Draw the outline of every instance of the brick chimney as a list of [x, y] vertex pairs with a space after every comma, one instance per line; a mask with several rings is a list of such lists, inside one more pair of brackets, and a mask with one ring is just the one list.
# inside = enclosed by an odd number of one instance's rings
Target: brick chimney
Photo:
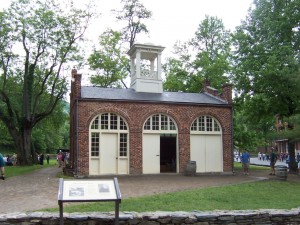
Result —
[[72, 78], [71, 79], [71, 92], [70, 97], [74, 99], [79, 98], [81, 98], [81, 82], [82, 74], [78, 74], [76, 69], [72, 69], [71, 74]]
[[221, 95], [219, 96], [224, 99], [230, 104], [232, 104], [232, 85], [230, 84], [225, 84], [222, 86], [222, 90], [223, 90]]
[[71, 74], [71, 83], [70, 104], [70, 131], [69, 135], [70, 143], [70, 164], [77, 172], [78, 164], [77, 156], [78, 150], [78, 117], [79, 115], [78, 110], [78, 106], [79, 102], [78, 101], [81, 97], [81, 81], [82, 75], [77, 73], [77, 69], [72, 69]]
[[206, 79], [204, 81], [204, 87], [207, 87], [211, 85], [210, 80]]
[[221, 98], [225, 100], [230, 104], [232, 104], [232, 85], [230, 84], [224, 84], [222, 87], [222, 92], [220, 95], [217, 89], [211, 87], [210, 85], [210, 81], [207, 79], [205, 79], [204, 82], [203, 86], [203, 91], [208, 93], [214, 96]]
[[208, 93], [214, 96], [219, 97], [218, 90], [214, 88], [213, 89], [210, 85], [210, 81], [207, 79], [205, 79], [204, 82], [203, 87], [203, 91]]

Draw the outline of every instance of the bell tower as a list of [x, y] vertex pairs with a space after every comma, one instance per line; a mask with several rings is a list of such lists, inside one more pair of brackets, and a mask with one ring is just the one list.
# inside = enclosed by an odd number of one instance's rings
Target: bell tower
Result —
[[130, 87], [137, 92], [159, 93], [163, 92], [162, 80], [161, 75], [161, 54], [164, 49], [164, 47], [151, 44], [137, 44], [139, 43], [133, 45], [127, 53], [130, 57], [130, 61], [131, 81]]

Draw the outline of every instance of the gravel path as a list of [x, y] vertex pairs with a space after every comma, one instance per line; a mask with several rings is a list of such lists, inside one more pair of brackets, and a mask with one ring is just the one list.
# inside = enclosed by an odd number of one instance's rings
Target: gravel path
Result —
[[[0, 209], [0, 213], [26, 212], [29, 211], [40, 210], [47, 208], [58, 207], [57, 194], [58, 192], [59, 180], [56, 176], [62, 169], [55, 167], [48, 167], [34, 172], [30, 174], [9, 178], [4, 181], [0, 180], [1, 200]], [[132, 175], [118, 176], [118, 180], [122, 196], [122, 199], [132, 197], [143, 196], [189, 189], [202, 188], [212, 186], [218, 186], [248, 182], [264, 179], [269, 179], [268, 171], [250, 173], [249, 177], [241, 174], [231, 175], [208, 175], [186, 176], [179, 174], [140, 175]], [[107, 179], [112, 177], [104, 176], [98, 179]]]
[[43, 208], [55, 207], [59, 204], [57, 202], [58, 180], [59, 180], [56, 176], [57, 173], [61, 171], [61, 168], [49, 167], [44, 169], [38, 170], [33, 173], [12, 177], [0, 182], [1, 195], [0, 213], [24, 212], [25, 211], [37, 210]]

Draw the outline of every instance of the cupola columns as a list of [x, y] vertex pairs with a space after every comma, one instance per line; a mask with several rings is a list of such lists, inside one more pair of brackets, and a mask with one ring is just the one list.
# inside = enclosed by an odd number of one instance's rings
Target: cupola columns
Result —
[[134, 44], [127, 53], [130, 57], [131, 66], [130, 64], [131, 72], [131, 82], [130, 87], [137, 92], [161, 93], [163, 92], [162, 80], [161, 75], [161, 54], [164, 49], [164, 47], [151, 44]]

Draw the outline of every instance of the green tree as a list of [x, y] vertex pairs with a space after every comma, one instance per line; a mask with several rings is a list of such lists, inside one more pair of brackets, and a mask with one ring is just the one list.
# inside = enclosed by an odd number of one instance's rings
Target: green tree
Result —
[[[241, 104], [238, 100], [240, 99], [235, 99], [234, 106], [234, 143], [235, 147], [241, 149], [245, 148], [251, 151], [255, 150], [258, 146], [261, 147], [265, 147], [270, 146], [270, 142], [269, 137], [271, 133], [275, 130], [275, 124], [273, 116], [265, 117], [261, 117], [260, 115], [266, 112], [260, 111], [264, 109], [257, 104], [268, 104], [268, 102], [260, 100], [258, 95], [253, 98], [258, 98], [257, 101], [248, 101]], [[253, 111], [253, 105], [251, 104], [255, 104], [257, 106], [257, 110]]]
[[88, 57], [88, 63], [91, 70], [94, 71], [90, 78], [91, 83], [103, 87], [119, 87], [123, 86], [126, 87], [124, 80], [127, 75], [127, 68], [129, 63], [127, 58], [122, 50], [121, 33], [110, 29], [104, 32], [99, 38], [99, 47], [94, 49], [92, 54]]
[[66, 105], [70, 104], [64, 101], [59, 101], [58, 105], [55, 108], [51, 115], [46, 118], [36, 125], [32, 133], [32, 146], [35, 151], [39, 152], [54, 153], [53, 150], [56, 150], [60, 148], [69, 149], [69, 111], [66, 106]]
[[195, 34], [195, 36], [190, 42], [193, 48], [197, 52], [196, 57], [193, 63], [194, 68], [197, 72], [197, 76], [199, 76], [210, 80], [213, 87], [220, 88], [224, 83], [228, 82], [227, 74], [230, 70], [230, 64], [229, 60], [230, 52], [231, 41], [230, 36], [230, 32], [226, 30], [222, 21], [222, 20], [215, 17], [206, 16], [206, 17], [199, 26]]
[[[254, 0], [255, 7], [250, 11], [248, 16], [241, 26], [238, 27], [233, 37], [235, 50], [233, 56], [234, 63], [232, 80], [234, 84], [239, 102], [247, 102], [248, 111], [254, 116], [249, 117], [249, 121], [255, 122], [254, 118], [257, 117], [262, 121], [267, 121], [266, 118], [273, 117], [275, 122], [275, 115], [279, 114], [287, 119], [292, 116], [299, 113], [300, 99], [299, 76], [299, 56], [300, 34], [299, 29], [300, 13], [300, 0], [287, 0], [283, 1], [275, 0]], [[289, 152], [293, 158], [294, 153], [292, 145]]]
[[152, 16], [152, 12], [146, 9], [142, 3], [141, 4], [139, 0], [121, 0], [121, 4], [122, 2], [124, 4], [122, 9], [120, 10], [113, 10], [116, 14], [116, 16], [117, 20], [121, 22], [125, 20], [126, 24], [121, 33], [122, 33], [123, 40], [128, 43], [130, 48], [134, 43], [138, 34], [143, 33], [148, 34], [149, 32], [145, 23], [144, 24], [144, 20], [150, 19]]
[[[63, 101], [59, 101], [53, 112], [46, 118], [37, 124], [34, 128], [32, 134], [32, 147], [34, 151], [52, 153], [54, 149], [62, 148], [67, 149], [69, 145], [69, 103]], [[0, 134], [1, 132], [0, 141], [1, 150], [8, 154], [12, 154], [14, 152], [14, 144], [13, 140], [8, 131], [6, 126], [0, 120]]]
[[9, 153], [13, 150], [14, 150], [13, 140], [11, 136], [8, 131], [7, 127], [5, 125], [1, 120], [0, 123], [0, 147], [2, 152], [0, 153], [6, 152], [4, 153]]
[[186, 92], [190, 90], [190, 83], [187, 78], [189, 77], [189, 72], [184, 67], [184, 62], [180, 60], [173, 58], [167, 58], [167, 63], [163, 65], [163, 70], [168, 73], [166, 81], [163, 84], [164, 91], [165, 90], [173, 92], [180, 91]]
[[225, 30], [222, 20], [215, 17], [206, 16], [206, 18], [200, 23], [198, 28], [195, 33], [195, 36], [189, 41], [182, 44], [178, 41], [173, 48], [177, 58], [170, 58], [164, 66], [164, 71], [166, 75], [166, 79], [164, 83], [164, 90], [173, 91], [177, 88], [181, 88], [180, 91], [191, 92], [201, 92], [203, 80], [209, 79], [213, 87], [220, 89], [222, 85], [228, 81], [227, 75], [230, 71], [230, 64], [229, 60], [230, 52], [230, 46], [231, 40], [229, 31]]
[[111, 29], [106, 30], [99, 38], [99, 47], [94, 48], [93, 53], [89, 56], [88, 61], [89, 66], [93, 73], [90, 79], [91, 83], [103, 87], [127, 87], [125, 79], [126, 79], [130, 72], [129, 63], [126, 53], [128, 49], [124, 48], [124, 43], [129, 43], [129, 48], [131, 48], [137, 37], [137, 35], [143, 33], [148, 34], [149, 32], [143, 20], [150, 19], [152, 15], [151, 11], [147, 10], [139, 0], [120, 0], [124, 7], [120, 10], [112, 10], [116, 14], [116, 18], [120, 23], [124, 22], [125, 24], [121, 32], [111, 30]]
[[234, 45], [235, 49], [234, 56], [234, 69], [233, 81], [240, 98], [246, 99], [256, 94], [263, 95], [268, 99], [269, 103], [266, 110], [272, 113], [287, 116], [291, 115], [296, 111], [299, 101], [299, 88], [295, 81], [299, 75], [299, 55], [300, 33], [293, 30], [299, 26], [300, 17], [299, 13], [299, 0], [293, 1], [280, 1], [260, 0], [255, 2], [255, 9], [251, 11], [247, 19], [237, 30], [234, 36]]
[[11, 4], [10, 8], [0, 13], [0, 119], [6, 126], [14, 142], [15, 151], [18, 155], [18, 160], [21, 165], [31, 165], [33, 162], [34, 151], [32, 147], [32, 136], [33, 128], [52, 113], [59, 102], [67, 91], [67, 85], [66, 80], [61, 74], [64, 63], [76, 58], [78, 51], [77, 42], [82, 38], [90, 17], [90, 14], [85, 10], [76, 10], [72, 5], [65, 2], [60, 2], [61, 5], [65, 3], [62, 8], [53, 0], [35, 1], [34, 3], [29, 0], [18, 0]]

